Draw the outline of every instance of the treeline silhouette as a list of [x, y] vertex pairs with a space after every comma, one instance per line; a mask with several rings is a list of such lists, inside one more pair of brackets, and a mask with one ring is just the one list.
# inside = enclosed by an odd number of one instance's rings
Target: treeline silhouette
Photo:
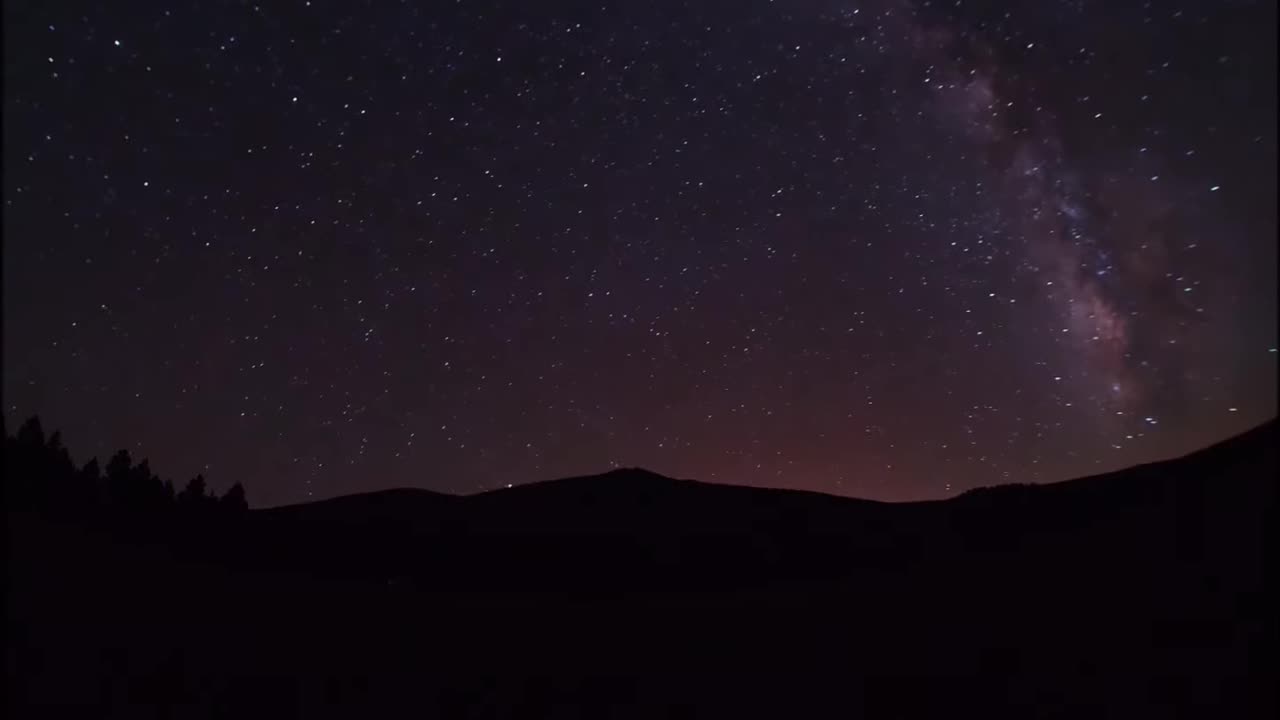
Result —
[[34, 511], [66, 517], [117, 530], [148, 530], [180, 520], [200, 524], [232, 521], [248, 511], [245, 489], [239, 481], [219, 497], [209, 487], [203, 475], [192, 477], [179, 492], [171, 479], [162, 479], [155, 474], [146, 458], [135, 463], [128, 449], [117, 450], [102, 469], [96, 456], [77, 468], [57, 429], [47, 437], [39, 416], [32, 416], [22, 424], [14, 436], [5, 431], [4, 462], [4, 499], [9, 509]]

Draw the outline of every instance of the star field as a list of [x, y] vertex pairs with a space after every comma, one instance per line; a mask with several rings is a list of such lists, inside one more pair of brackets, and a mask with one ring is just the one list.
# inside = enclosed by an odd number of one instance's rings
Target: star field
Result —
[[397, 486], [465, 493], [621, 466], [643, 466], [668, 475], [896, 500], [944, 497], [985, 483], [1053, 481], [1182, 454], [1276, 415], [1276, 22], [1274, 2], [932, 2], [901, 0], [351, 3], [6, 3], [4, 167], [4, 416], [11, 430], [32, 412], [63, 431], [69, 447], [104, 458], [120, 446], [179, 479], [203, 472], [216, 489], [243, 480], [256, 507]]

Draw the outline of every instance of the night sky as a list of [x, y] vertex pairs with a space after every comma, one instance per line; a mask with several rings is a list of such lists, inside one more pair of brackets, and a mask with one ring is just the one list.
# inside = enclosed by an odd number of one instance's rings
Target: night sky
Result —
[[982, 484], [1058, 480], [1182, 454], [1276, 416], [1276, 4], [1273, 0], [938, 2], [883, 0], [262, 2], [4, 3], [3, 403], [9, 432], [33, 412], [62, 432], [78, 463], [125, 447], [177, 482], [203, 472], [216, 490], [242, 480], [255, 507], [399, 486], [465, 493], [630, 465], [707, 481], [806, 489], [894, 501], [945, 497]]

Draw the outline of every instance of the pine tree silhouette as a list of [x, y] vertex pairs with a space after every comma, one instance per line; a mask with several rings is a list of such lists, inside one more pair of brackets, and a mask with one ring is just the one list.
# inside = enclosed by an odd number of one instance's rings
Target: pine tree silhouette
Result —
[[32, 415], [20, 428], [17, 434], [17, 442], [25, 448], [31, 449], [44, 447], [45, 443], [45, 438], [43, 429], [40, 420], [38, 416]]
[[183, 490], [178, 496], [178, 503], [186, 507], [191, 508], [201, 507], [206, 499], [206, 490], [207, 484], [202, 474], [196, 474], [198, 475], [191, 479]]
[[241, 483], [236, 482], [219, 501], [222, 506], [229, 511], [237, 513], [247, 511], [248, 507], [245, 491]]
[[128, 512], [135, 507], [138, 499], [136, 494], [131, 492], [131, 481], [132, 459], [127, 449], [121, 449], [114, 454], [107, 464], [103, 484], [104, 490], [103, 494], [107, 504], [112, 508], [112, 512]]
[[144, 459], [130, 470], [130, 492], [136, 495], [138, 506], [153, 509], [162, 506], [165, 500], [163, 484], [159, 478], [151, 471], [148, 459]]
[[109, 482], [116, 483], [126, 483], [129, 477], [129, 472], [132, 466], [132, 459], [127, 449], [121, 449], [115, 453], [108, 462], [106, 469], [106, 478]]
[[129, 451], [123, 448], [112, 455], [104, 470], [95, 456], [76, 468], [59, 430], [46, 437], [40, 417], [32, 416], [22, 423], [16, 435], [4, 435], [4, 468], [2, 489], [6, 502], [12, 506], [77, 516], [97, 524], [113, 525], [132, 534], [158, 532], [168, 524], [163, 519], [171, 507], [180, 506], [187, 510], [198, 509], [200, 517], [220, 522], [216, 518], [229, 518], [248, 510], [245, 490], [239, 482], [220, 498], [211, 491], [203, 475], [198, 475], [178, 494], [171, 479], [163, 480], [153, 472], [147, 459], [134, 464]]
[[97, 483], [101, 480], [101, 472], [97, 458], [93, 457], [84, 464], [79, 472], [82, 482], [92, 487], [96, 487]]
[[73, 480], [75, 493], [81, 507], [90, 507], [99, 505], [101, 501], [101, 493], [102, 475], [97, 458], [93, 457], [82, 466]]
[[58, 479], [64, 479], [70, 476], [74, 471], [74, 465], [67, 449], [63, 446], [61, 432], [56, 430], [50, 437], [47, 446], [49, 457], [53, 464], [51, 470]]

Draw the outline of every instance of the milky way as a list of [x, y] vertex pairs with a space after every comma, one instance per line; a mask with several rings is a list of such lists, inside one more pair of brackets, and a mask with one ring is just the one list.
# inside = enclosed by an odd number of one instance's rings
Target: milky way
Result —
[[941, 497], [992, 482], [1056, 480], [1181, 454], [1276, 415], [1276, 5], [1265, 2], [835, 2], [376, 3], [370, 7], [306, 0], [255, 5], [183, 2], [162, 7], [8, 3], [5, 10], [4, 419], [10, 428], [35, 411], [84, 459], [127, 446], [164, 475], [206, 474], [215, 488], [243, 480], [256, 506], [404, 485], [463, 493], [635, 464], [674, 476], [901, 500]]

